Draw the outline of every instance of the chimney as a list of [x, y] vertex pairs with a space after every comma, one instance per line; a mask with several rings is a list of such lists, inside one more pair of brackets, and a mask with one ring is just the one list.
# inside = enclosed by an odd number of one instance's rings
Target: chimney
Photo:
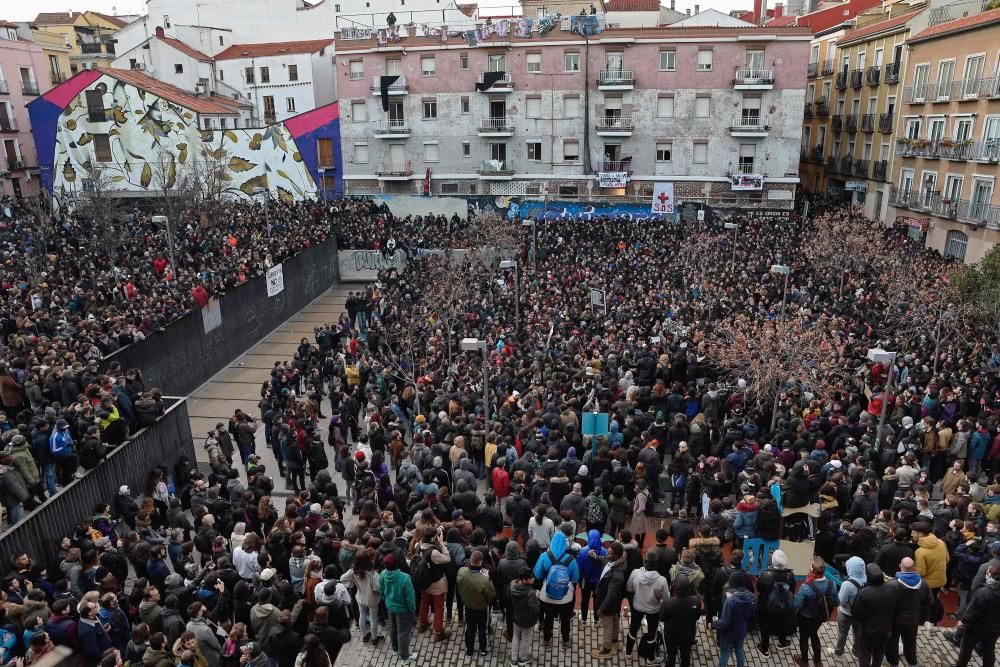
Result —
[[774, 12], [773, 14], [774, 18], [778, 18], [783, 16], [783, 11], [784, 7], [783, 3], [776, 3], [774, 8]]
[[675, 0], [670, 0], [670, 9], [673, 11], [675, 11]]
[[698, 4], [695, 4], [694, 7], [694, 14], [696, 15], [700, 13], [700, 8]]
[[155, 36], [161, 38], [165, 36], [164, 28], [161, 26], [157, 26], [155, 29]]
[[763, 25], [766, 18], [765, 11], [766, 13], [766, 4], [765, 0], [754, 0], [754, 21], [759, 25]]
[[688, 7], [685, 11], [687, 16], [691, 16], [691, 9], [689, 8]]

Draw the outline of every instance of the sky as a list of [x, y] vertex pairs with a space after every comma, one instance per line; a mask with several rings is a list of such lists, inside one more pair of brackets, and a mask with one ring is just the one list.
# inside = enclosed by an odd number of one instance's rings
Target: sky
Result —
[[[5, 0], [0, 5], [0, 18], [15, 21], [25, 21], [32, 20], [40, 12], [81, 11], [89, 9], [109, 14], [133, 14], [144, 13], [145, 0], [33, 0], [29, 2], [14, 2]], [[743, 8], [748, 9], [752, 8], [752, 0], [676, 0], [676, 7], [680, 12], [692, 7], [698, 2], [702, 10], [711, 7], [725, 13], [735, 9]], [[517, 7], [517, 1], [491, 0], [482, 0], [480, 6], [494, 8], [490, 13], [496, 14], [501, 13], [510, 15], [512, 11], [502, 11], [502, 8]], [[661, 4], [669, 5], [669, 0], [661, 0]]]

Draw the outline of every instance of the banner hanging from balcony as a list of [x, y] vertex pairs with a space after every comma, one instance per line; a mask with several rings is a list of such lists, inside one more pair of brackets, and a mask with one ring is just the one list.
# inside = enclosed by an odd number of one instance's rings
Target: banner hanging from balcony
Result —
[[503, 71], [497, 71], [495, 72], [484, 72], [482, 75], [482, 82], [476, 84], [476, 90], [481, 91], [486, 91], [493, 87], [494, 84], [503, 79], [506, 73]]
[[763, 189], [763, 176], [759, 174], [733, 174], [731, 177], [731, 189], [734, 191], [758, 191]]
[[652, 214], [673, 214], [675, 205], [674, 190], [674, 183], [655, 183], [653, 191], [651, 210]]
[[623, 188], [627, 186], [628, 180], [628, 172], [599, 172], [599, 186], [602, 188]]
[[382, 76], [379, 78], [381, 102], [383, 111], [388, 112], [389, 108], [389, 89], [400, 77], [400, 75], [391, 75], [387, 76]]

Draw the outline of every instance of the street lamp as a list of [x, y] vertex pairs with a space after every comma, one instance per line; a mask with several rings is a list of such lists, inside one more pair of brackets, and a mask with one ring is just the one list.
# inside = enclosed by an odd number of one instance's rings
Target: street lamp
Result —
[[736, 252], [737, 240], [739, 225], [740, 224], [732, 222], [724, 223], [724, 228], [733, 231], [733, 240], [732, 261], [731, 263], [733, 268], [735, 268]]
[[[532, 235], [531, 253], [531, 257], [533, 265], [533, 270], [537, 271], [537, 253], [536, 230], [536, 221], [533, 217], [522, 221], [521, 224], [524, 228], [530, 226]], [[543, 203], [543, 209], [542, 216], [544, 221], [545, 209]]]
[[483, 387], [484, 409], [484, 417], [489, 419], [489, 399], [488, 376], [488, 356], [487, 341], [475, 338], [467, 337], [460, 340], [460, 349], [464, 352], [478, 351], [482, 353], [483, 359]]
[[881, 348], [870, 348], [867, 353], [867, 358], [874, 363], [887, 363], [889, 367], [887, 374], [886, 381], [883, 393], [878, 430], [876, 438], [876, 451], [880, 450], [882, 445], [885, 429], [885, 423], [887, 411], [889, 391], [891, 386], [893, 373], [895, 369], [894, 365], [896, 357], [896, 352], [887, 351]]
[[326, 170], [324, 167], [319, 167], [318, 172], [320, 176], [321, 182], [321, 193], [324, 203], [326, 200], [326, 192], [325, 188], [326, 180], [325, 174]]
[[170, 260], [171, 270], [176, 280], [177, 274], [177, 267], [175, 263], [174, 252], [173, 234], [170, 222], [167, 216], [160, 215], [152, 216], [152, 221], [157, 224], [163, 224], [166, 228], [168, 251]]
[[[775, 258], [778, 263], [770, 265], [770, 273], [784, 274], [784, 281], [782, 301], [779, 323], [784, 323], [787, 301], [787, 295], [788, 279], [790, 272], [790, 266], [780, 264], [782, 257], [779, 252]], [[777, 413], [780, 391], [775, 394], [772, 410], [772, 417], [770, 429], [773, 434], [777, 419]]]
[[264, 196], [266, 223], [268, 237], [271, 233], [271, 227], [269, 219], [269, 193], [267, 189], [260, 187], [255, 187], [253, 190], [254, 195], [263, 194]]
[[519, 269], [519, 263], [515, 260], [504, 260], [499, 263], [499, 268], [504, 270], [513, 269], [514, 273], [515, 291], [515, 321], [518, 331], [521, 327], [520, 314], [519, 308], [520, 306], [519, 285], [520, 280]]

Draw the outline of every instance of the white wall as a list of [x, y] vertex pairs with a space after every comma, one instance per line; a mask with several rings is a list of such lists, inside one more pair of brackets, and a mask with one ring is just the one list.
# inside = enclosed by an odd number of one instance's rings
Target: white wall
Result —
[[[314, 109], [318, 105], [314, 87], [313, 54], [288, 54], [263, 58], [243, 58], [216, 62], [216, 72], [222, 71], [225, 84], [241, 92], [246, 99], [257, 108], [259, 118], [264, 119], [264, 97], [269, 95], [274, 98], [276, 117], [279, 122], [295, 115]], [[254, 67], [257, 86], [246, 85], [244, 76], [245, 68]], [[293, 82], [289, 80], [288, 65], [298, 65], [298, 80]], [[260, 82], [260, 67], [268, 67], [270, 81], [266, 85]], [[295, 99], [295, 111], [287, 111], [287, 99], [290, 97]], [[327, 48], [325, 58], [332, 58], [332, 45]], [[333, 101], [332, 95], [327, 101]], [[332, 90], [332, 83], [327, 87]], [[322, 58], [315, 54], [316, 59]]]
[[464, 219], [468, 213], [468, 204], [466, 199], [453, 197], [427, 197], [412, 195], [385, 195], [373, 198], [377, 203], [385, 202], [392, 213], [396, 216], [404, 217], [408, 215], [416, 216], [439, 215], [444, 215], [449, 218], [455, 214]]

